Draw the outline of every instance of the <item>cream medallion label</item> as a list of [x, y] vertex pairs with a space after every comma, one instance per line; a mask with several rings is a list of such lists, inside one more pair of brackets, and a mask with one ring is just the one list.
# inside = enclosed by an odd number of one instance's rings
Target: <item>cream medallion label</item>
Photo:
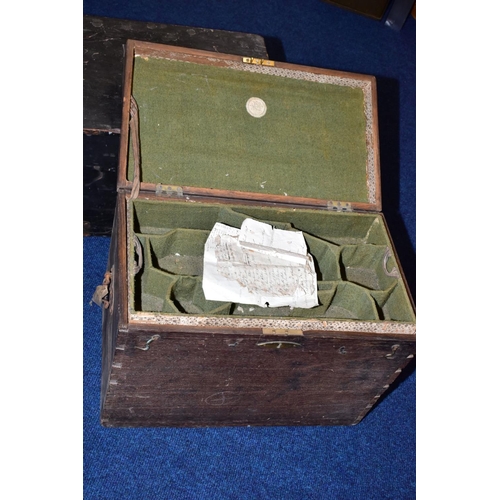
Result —
[[265, 115], [267, 111], [267, 107], [265, 102], [261, 99], [257, 97], [251, 97], [246, 104], [246, 108], [249, 114], [254, 117], [259, 118]]

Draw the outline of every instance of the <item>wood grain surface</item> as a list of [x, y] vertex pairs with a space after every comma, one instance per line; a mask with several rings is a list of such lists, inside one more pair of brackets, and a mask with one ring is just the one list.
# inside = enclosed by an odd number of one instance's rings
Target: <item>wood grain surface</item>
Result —
[[352, 425], [358, 423], [377, 401], [413, 356], [415, 339], [375, 339], [345, 334], [321, 335], [308, 331], [299, 337], [287, 337], [239, 332], [212, 334], [201, 332], [171, 332], [163, 330], [159, 335], [148, 331], [119, 333], [116, 344], [117, 348], [111, 370], [109, 387], [101, 417], [104, 426], [195, 426], [274, 425]]

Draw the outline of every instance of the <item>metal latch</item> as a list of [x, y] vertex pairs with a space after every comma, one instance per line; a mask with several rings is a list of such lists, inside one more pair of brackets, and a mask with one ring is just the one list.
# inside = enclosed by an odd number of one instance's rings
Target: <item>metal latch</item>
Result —
[[257, 65], [268, 66], [275, 66], [275, 62], [271, 60], [249, 57], [243, 57], [243, 62], [245, 63]]
[[181, 186], [156, 184], [156, 189], [155, 191], [157, 195], [172, 196], [176, 195], [178, 197], [182, 197], [183, 195], [183, 189]]
[[329, 201], [328, 200], [327, 205], [328, 210], [336, 211], [339, 212], [352, 212], [353, 210], [350, 202], [333, 201]]
[[110, 286], [112, 278], [112, 271], [107, 271], [104, 276], [104, 279], [101, 285], [98, 285], [95, 290], [92, 298], [92, 302], [106, 309], [110, 308], [112, 305], [112, 298]]

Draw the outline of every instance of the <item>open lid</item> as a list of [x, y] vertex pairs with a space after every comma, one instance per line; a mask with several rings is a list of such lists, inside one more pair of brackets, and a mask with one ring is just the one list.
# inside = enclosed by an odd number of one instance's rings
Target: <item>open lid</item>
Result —
[[122, 132], [118, 187], [133, 190], [183, 193], [328, 207], [340, 210], [381, 210], [376, 93], [375, 77], [156, 44], [128, 40], [127, 45]]

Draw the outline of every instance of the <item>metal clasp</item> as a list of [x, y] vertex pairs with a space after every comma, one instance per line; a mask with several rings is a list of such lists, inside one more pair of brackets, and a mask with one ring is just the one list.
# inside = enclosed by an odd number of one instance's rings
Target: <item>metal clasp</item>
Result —
[[275, 62], [271, 60], [268, 60], [259, 58], [247, 57], [243, 57], [243, 62], [249, 64], [259, 65], [266, 66], [275, 66]]
[[107, 309], [112, 305], [112, 301], [111, 292], [109, 286], [111, 282], [112, 276], [112, 272], [108, 271], [104, 274], [104, 279], [101, 285], [98, 285], [95, 290], [91, 301], [98, 305]]

